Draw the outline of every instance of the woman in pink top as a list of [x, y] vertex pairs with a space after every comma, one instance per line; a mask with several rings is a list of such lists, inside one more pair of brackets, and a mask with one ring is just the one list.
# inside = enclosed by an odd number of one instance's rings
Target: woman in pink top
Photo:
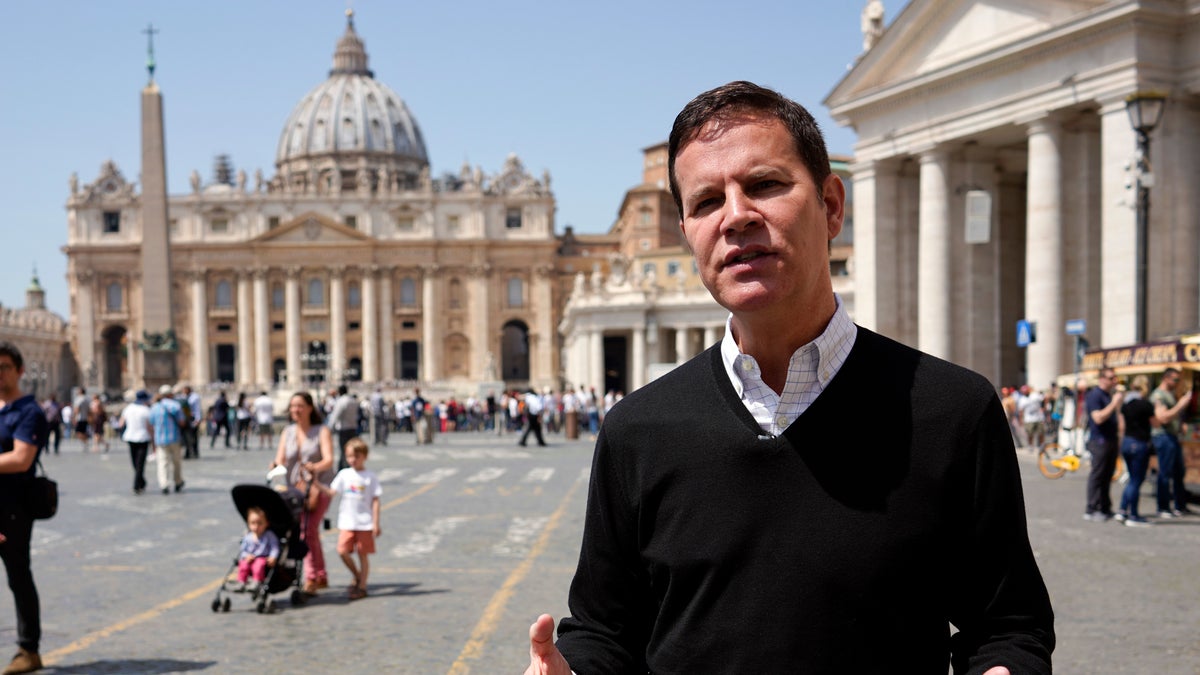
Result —
[[275, 459], [270, 467], [283, 466], [288, 470], [288, 484], [298, 487], [308, 497], [304, 519], [304, 539], [309, 549], [304, 561], [305, 582], [303, 591], [313, 596], [317, 590], [328, 586], [327, 573], [320, 538], [320, 523], [330, 503], [330, 497], [320, 490], [309, 490], [309, 482], [313, 480], [327, 486], [334, 476], [333, 465], [332, 435], [328, 427], [322, 424], [322, 415], [308, 392], [297, 392], [290, 400], [288, 411], [292, 423], [283, 430]]

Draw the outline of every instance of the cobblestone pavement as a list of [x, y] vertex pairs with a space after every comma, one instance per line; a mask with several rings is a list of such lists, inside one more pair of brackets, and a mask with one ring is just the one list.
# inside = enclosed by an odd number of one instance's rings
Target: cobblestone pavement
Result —
[[[133, 496], [128, 455], [122, 443], [106, 454], [84, 454], [73, 440], [43, 463], [60, 485], [62, 503], [58, 517], [35, 525], [34, 568], [43, 604], [43, 652], [50, 673], [293, 672], [518, 673], [527, 665], [527, 625], [541, 612], [562, 616], [581, 534], [591, 443], [549, 436], [550, 448], [517, 448], [513, 435], [442, 434], [433, 446], [414, 447], [411, 435], [393, 435], [389, 447], [374, 448], [367, 464], [384, 480], [383, 536], [372, 562], [370, 598], [350, 603], [344, 594], [351, 577], [334, 554], [335, 529], [324, 536], [332, 586], [303, 607], [293, 607], [285, 594], [278, 595], [279, 612], [260, 616], [249, 596], [233, 596], [230, 613], [212, 613], [210, 602], [235, 553], [244, 528], [228, 494], [232, 484], [261, 482], [273, 451], [201, 450], [202, 459], [184, 462], [186, 486], [182, 494], [160, 495], [151, 469], [146, 495]], [[1085, 469], [1053, 482], [1039, 476], [1031, 455], [1021, 454], [1031, 538], [1055, 605], [1059, 643], [1054, 662], [1059, 673], [1199, 673], [1200, 665], [1200, 516], [1167, 521], [1142, 529], [1082, 521]], [[15, 639], [11, 595], [0, 591], [0, 644]], [[1153, 512], [1149, 487], [1142, 496], [1142, 513]]]

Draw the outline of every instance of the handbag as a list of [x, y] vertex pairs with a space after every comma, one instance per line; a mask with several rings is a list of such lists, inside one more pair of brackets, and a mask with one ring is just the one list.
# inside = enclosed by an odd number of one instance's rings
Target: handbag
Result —
[[32, 518], [42, 520], [51, 518], [56, 514], [58, 506], [58, 494], [57, 483], [46, 475], [39, 459], [37, 465], [43, 475], [36, 475], [29, 481], [26, 499], [27, 507]]

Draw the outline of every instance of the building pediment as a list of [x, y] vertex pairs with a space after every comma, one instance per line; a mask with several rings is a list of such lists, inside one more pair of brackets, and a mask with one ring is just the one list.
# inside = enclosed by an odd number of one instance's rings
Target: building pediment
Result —
[[371, 241], [371, 237], [324, 215], [309, 211], [255, 238], [252, 243], [279, 244], [339, 244]]
[[1106, 0], [913, 0], [884, 32], [873, 48], [862, 56], [828, 96], [825, 103], [832, 108], [869, 93], [889, 89], [988, 54], [998, 53], [1051, 31], [1106, 4]]

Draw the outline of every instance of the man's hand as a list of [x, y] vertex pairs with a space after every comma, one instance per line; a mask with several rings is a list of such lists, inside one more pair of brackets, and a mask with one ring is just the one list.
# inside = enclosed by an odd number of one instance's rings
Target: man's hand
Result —
[[531, 663], [523, 675], [571, 675], [571, 669], [554, 644], [554, 620], [549, 614], [543, 614], [530, 626], [530, 651]]

